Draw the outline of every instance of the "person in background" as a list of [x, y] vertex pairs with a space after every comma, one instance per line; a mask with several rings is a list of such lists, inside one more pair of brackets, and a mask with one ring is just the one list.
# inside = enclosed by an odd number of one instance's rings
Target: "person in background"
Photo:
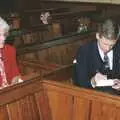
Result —
[[102, 22], [98, 27], [98, 29], [96, 33], [96, 40], [89, 42], [80, 47], [76, 56], [76, 59], [74, 75], [74, 79], [73, 81], [75, 85], [87, 88], [99, 88], [103, 90], [112, 90], [112, 88], [117, 89], [119, 89], [120, 87], [120, 81], [119, 83], [120, 75], [120, 45], [118, 41], [119, 36], [120, 34], [120, 30], [119, 25], [114, 22], [114, 20], [110, 19], [108, 19]]
[[16, 51], [14, 47], [7, 44], [5, 44], [6, 37], [7, 37], [9, 33], [9, 29], [10, 29], [8, 24], [7, 23], [4, 19], [0, 17], [0, 89], [1, 89], [8, 86], [24, 81], [22, 80], [21, 80], [19, 71], [16, 61]]

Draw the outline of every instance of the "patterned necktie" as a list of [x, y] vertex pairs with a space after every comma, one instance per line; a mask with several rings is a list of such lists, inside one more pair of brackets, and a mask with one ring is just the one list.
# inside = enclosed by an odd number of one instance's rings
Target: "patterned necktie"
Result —
[[110, 71], [110, 67], [109, 58], [107, 54], [104, 54], [104, 65], [105, 69], [109, 69]]

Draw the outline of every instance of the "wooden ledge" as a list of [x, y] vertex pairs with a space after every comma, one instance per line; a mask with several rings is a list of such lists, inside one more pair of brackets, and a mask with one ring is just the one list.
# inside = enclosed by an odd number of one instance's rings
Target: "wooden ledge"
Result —
[[102, 102], [104, 102], [108, 104], [112, 104], [111, 103], [117, 106], [118, 104], [120, 107], [120, 98], [117, 94], [113, 94], [97, 91], [93, 89], [88, 89], [75, 86], [71, 84], [66, 84], [61, 82], [49, 80], [44, 80], [42, 83], [45, 89], [45, 90], [50, 91], [55, 91], [65, 94], [73, 95], [77, 97], [81, 97], [86, 99]]

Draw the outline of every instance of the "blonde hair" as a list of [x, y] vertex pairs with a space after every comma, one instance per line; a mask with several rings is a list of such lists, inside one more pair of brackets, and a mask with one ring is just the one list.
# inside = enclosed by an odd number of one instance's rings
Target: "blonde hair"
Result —
[[1, 28], [7, 32], [9, 31], [10, 27], [5, 20], [1, 17], [0, 18], [0, 28]]

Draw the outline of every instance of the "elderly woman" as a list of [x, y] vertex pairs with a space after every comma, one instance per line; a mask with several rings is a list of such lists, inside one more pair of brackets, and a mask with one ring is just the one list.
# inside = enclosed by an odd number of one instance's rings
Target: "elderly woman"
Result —
[[8, 34], [9, 30], [9, 26], [5, 20], [0, 17], [0, 89], [1, 89], [10, 85], [17, 84], [15, 83], [22, 82], [21, 78], [20, 80], [20, 75], [17, 64], [16, 63], [16, 52], [14, 47], [7, 44], [5, 44], [5, 40]]

